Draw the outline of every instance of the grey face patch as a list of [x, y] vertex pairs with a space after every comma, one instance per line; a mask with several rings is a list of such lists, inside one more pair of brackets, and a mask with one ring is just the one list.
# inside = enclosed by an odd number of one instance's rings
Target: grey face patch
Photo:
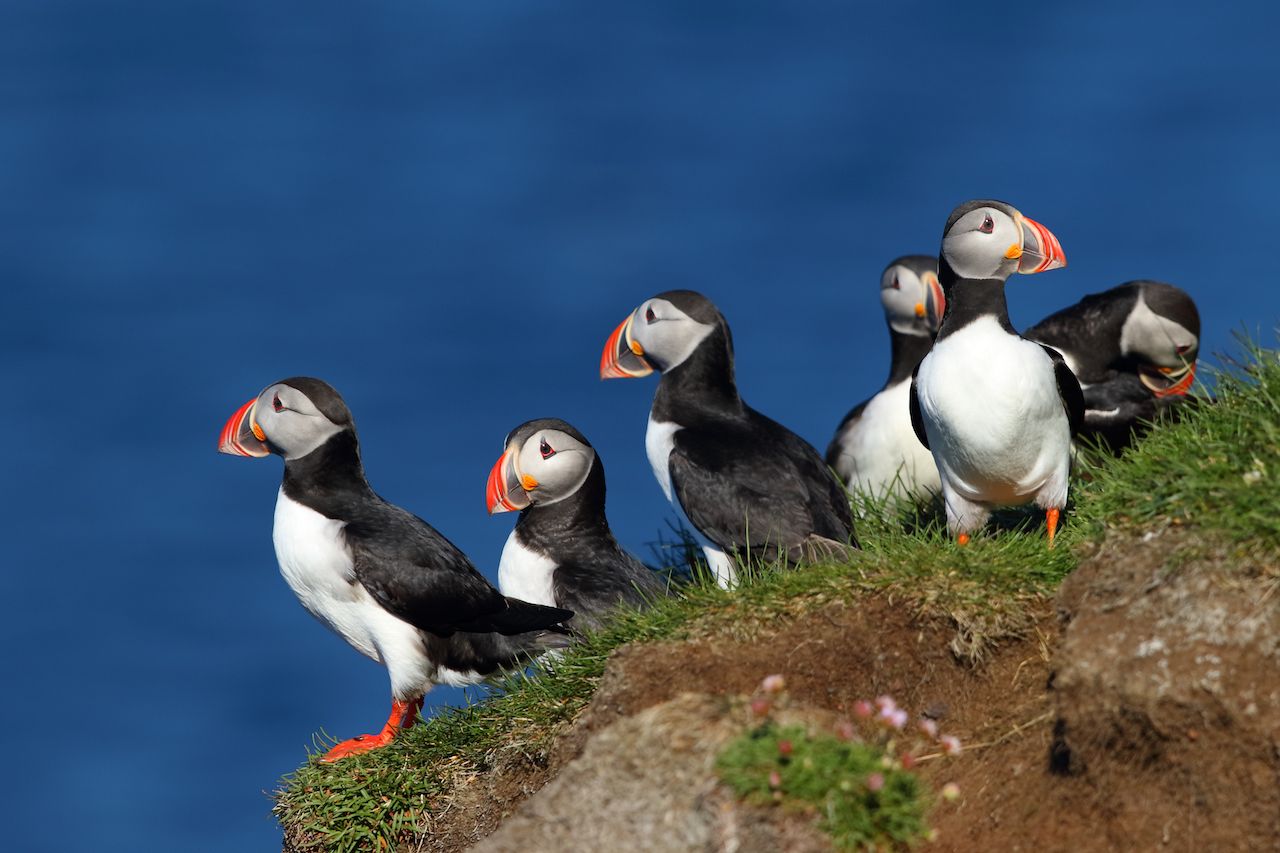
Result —
[[1015, 218], [1016, 210], [988, 205], [974, 208], [955, 219], [944, 235], [941, 255], [962, 279], [1005, 279], [1017, 269], [1018, 259], [1009, 257], [1011, 247], [1021, 247], [1023, 243], [1022, 229]]
[[526, 490], [533, 504], [547, 506], [574, 494], [585, 482], [595, 458], [595, 449], [566, 432], [551, 428], [534, 430], [515, 451], [517, 470], [522, 480], [530, 477], [538, 483], [534, 488]]
[[254, 408], [254, 419], [265, 435], [270, 446], [279, 451], [286, 460], [299, 458], [311, 452], [346, 427], [334, 423], [300, 390], [288, 384], [277, 383], [262, 391]]
[[[921, 336], [931, 336], [937, 332], [945, 302], [935, 270], [914, 268], [906, 264], [891, 264], [882, 275], [880, 296], [887, 323], [895, 331], [902, 334]], [[936, 260], [931, 265], [936, 267]]]
[[655, 297], [648, 300], [636, 309], [632, 317], [631, 336], [644, 350], [644, 358], [660, 370], [665, 372], [683, 363], [716, 328], [714, 323], [700, 322], [687, 314], [670, 301], [661, 297]]
[[1121, 331], [1120, 345], [1121, 353], [1160, 367], [1179, 368], [1194, 362], [1198, 355], [1198, 335], [1177, 322], [1152, 310], [1147, 302], [1145, 293], [1140, 292], [1135, 306], [1126, 319]]

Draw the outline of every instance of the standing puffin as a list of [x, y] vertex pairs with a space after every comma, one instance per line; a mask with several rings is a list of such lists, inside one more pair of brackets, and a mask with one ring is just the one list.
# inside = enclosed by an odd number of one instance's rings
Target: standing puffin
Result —
[[490, 514], [520, 510], [518, 520], [504, 547], [499, 567], [499, 587], [504, 594], [539, 604], [570, 609], [576, 614], [569, 624], [574, 630], [599, 629], [607, 620], [609, 611], [621, 604], [641, 608], [666, 591], [656, 574], [620, 547], [610, 530], [605, 513], [605, 479], [602, 462], [587, 439], [571, 425], [560, 419], [537, 419], [518, 426], [504, 440], [504, 451], [491, 470], [486, 487], [486, 502]]
[[735, 559], [784, 560], [797, 564], [846, 554], [848, 546], [856, 547], [849, 504], [844, 489], [812, 446], [784, 427], [752, 409], [742, 399], [735, 384], [732, 342], [728, 324], [713, 303], [700, 293], [674, 289], [646, 300], [614, 330], [605, 344], [600, 367], [602, 379], [638, 377], [660, 370], [661, 377], [648, 421], [646, 449], [654, 474], [668, 499], [702, 537], [700, 543], [719, 586], [729, 588], [736, 584]]
[[1201, 322], [1195, 303], [1186, 292], [1170, 284], [1138, 279], [1083, 298], [1080, 302], [1055, 313], [1024, 332], [1026, 338], [1055, 348], [1064, 358], [1080, 382], [1086, 404], [1082, 434], [1098, 436], [1116, 453], [1128, 446], [1143, 429], [1144, 422], [1151, 422], [1184, 400], [1194, 380]]
[[1067, 501], [1072, 438], [1083, 417], [1083, 399], [1077, 380], [1057, 351], [1020, 337], [1009, 322], [1004, 290], [1006, 278], [1014, 272], [1029, 274], [1065, 266], [1066, 258], [1054, 234], [1004, 202], [983, 200], [964, 203], [952, 212], [944, 229], [939, 270], [948, 305], [933, 348], [920, 364], [910, 390], [911, 417], [918, 437], [932, 452], [939, 471], [949, 528], [962, 544], [987, 521], [994, 506], [1033, 503], [1046, 511], [1048, 538], [1051, 547], [1061, 511]]
[[500, 595], [453, 544], [415, 515], [378, 497], [366, 481], [351, 413], [338, 393], [322, 380], [298, 376], [272, 384], [233, 414], [220, 433], [219, 452], [259, 458], [274, 453], [284, 458], [284, 477], [276, 505], [273, 536], [280, 572], [306, 609], [361, 653], [387, 666], [392, 686], [392, 711], [379, 735], [363, 735], [337, 744], [322, 759], [329, 762], [384, 746], [414, 722], [426, 692], [435, 683], [458, 685], [476, 683], [504, 668], [521, 665], [547, 649], [565, 645], [562, 624], [573, 612], [524, 602]]
[[857, 405], [842, 420], [827, 450], [826, 461], [850, 487], [875, 498], [888, 496], [921, 500], [940, 491], [940, 480], [931, 454], [917, 439], [912, 428], [908, 399], [911, 379], [917, 366], [932, 346], [945, 309], [945, 298], [937, 273], [937, 260], [935, 256], [911, 255], [895, 259], [882, 273], [880, 295], [891, 340], [891, 362], [888, 380], [877, 394]]

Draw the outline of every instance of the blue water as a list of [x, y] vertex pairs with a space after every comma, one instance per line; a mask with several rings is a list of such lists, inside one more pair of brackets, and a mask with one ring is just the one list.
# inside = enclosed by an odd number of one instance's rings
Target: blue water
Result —
[[[670, 517], [641, 449], [653, 380], [600, 384], [596, 373], [603, 339], [639, 300], [668, 287], [700, 288], [716, 299], [734, 328], [743, 396], [823, 448], [843, 412], [881, 384], [888, 356], [876, 292], [881, 267], [899, 253], [935, 251], [947, 211], [970, 196], [1003, 197], [1057, 232], [1072, 266], [1009, 285], [1013, 321], [1022, 327], [1087, 293], [1139, 276], [1170, 280], [1201, 301], [1206, 351], [1225, 350], [1242, 323], [1272, 342], [1280, 304], [1274, 268], [1280, 110], [1275, 4], [1073, 3], [1071, 10], [967, 3], [502, 3], [15, 0], [0, 7], [0, 368], [2, 380], [3, 662], [4, 847], [22, 851], [259, 851], [279, 844], [266, 792], [302, 760], [317, 728], [346, 737], [378, 726], [388, 710], [386, 674], [309, 619], [277, 575], [269, 534], [280, 462], [217, 456], [214, 439], [229, 413], [271, 381], [302, 372], [332, 381], [357, 415], [369, 477], [379, 492], [428, 518], [492, 576], [512, 519], [485, 516], [483, 483], [507, 430], [532, 416], [564, 416], [591, 437], [608, 466], [612, 523], [623, 542], [642, 551]], [[437, 691], [431, 703], [460, 701], [457, 691]]]

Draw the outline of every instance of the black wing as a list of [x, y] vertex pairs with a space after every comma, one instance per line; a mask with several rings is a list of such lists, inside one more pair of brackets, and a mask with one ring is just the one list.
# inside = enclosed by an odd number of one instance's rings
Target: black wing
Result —
[[922, 417], [917, 391], [917, 377], [919, 365], [912, 374], [909, 392], [909, 407], [912, 426], [917, 438], [926, 449], [930, 449]]
[[399, 507], [380, 501], [369, 506], [348, 522], [344, 532], [352, 552], [355, 576], [383, 608], [420, 629], [447, 636], [456, 631], [494, 632], [512, 634], [551, 628], [570, 618], [573, 612], [503, 597], [475, 568], [462, 552], [424, 521]]
[[791, 550], [813, 534], [841, 542], [853, 541], [853, 524], [847, 496], [842, 486], [811, 446], [777, 423], [749, 409], [743, 423], [719, 424], [711, 431], [687, 427], [676, 432], [668, 464], [677, 496], [689, 519], [704, 535], [726, 550], [778, 547]]
[[1078, 380], [1058, 351], [1048, 345], [1040, 344], [1053, 362], [1058, 392], [1069, 419], [1071, 436], [1077, 435], [1084, 425], [1085, 407], [1084, 395]]
[[656, 574], [630, 555], [620, 551], [600, 560], [588, 563], [575, 561], [558, 565], [553, 575], [555, 602], [574, 612], [572, 627], [576, 630], [597, 630], [606, 623], [609, 612], [622, 605], [640, 609], [666, 594], [665, 585]]

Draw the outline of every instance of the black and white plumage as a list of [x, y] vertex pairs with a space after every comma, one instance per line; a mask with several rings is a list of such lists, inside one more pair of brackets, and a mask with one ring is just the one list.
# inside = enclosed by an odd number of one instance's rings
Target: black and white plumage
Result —
[[1190, 399], [1187, 394], [1194, 379], [1201, 323], [1194, 300], [1184, 291], [1170, 284], [1138, 279], [1089, 296], [1051, 315], [1025, 331], [1026, 338], [1052, 347], [1062, 355], [1080, 382], [1086, 404], [1082, 435], [1099, 437], [1116, 452], [1128, 446], [1149, 422], [1176, 411], [1176, 407]]
[[655, 573], [621, 547], [612, 534], [605, 513], [606, 486], [603, 465], [594, 448], [576, 428], [560, 419], [538, 419], [521, 424], [506, 437], [503, 453], [493, 467], [486, 487], [486, 502], [490, 513], [519, 510], [520, 514], [504, 548], [499, 567], [499, 586], [504, 594], [535, 603], [572, 610], [575, 614], [569, 625], [576, 630], [600, 628], [619, 605], [641, 608], [666, 593], [666, 585]]
[[1072, 436], [1083, 418], [1083, 400], [1078, 382], [1058, 352], [1020, 337], [1009, 321], [1004, 290], [1006, 278], [1014, 272], [1035, 273], [1065, 265], [1065, 257], [1053, 233], [1004, 202], [974, 200], [954, 209], [945, 227], [938, 273], [946, 294], [947, 309], [934, 346], [920, 364], [910, 392], [911, 417], [922, 442], [931, 449], [939, 471], [949, 529], [963, 541], [987, 521], [994, 506], [1033, 503], [1046, 511], [1050, 544], [1068, 494]]
[[325, 758], [332, 760], [389, 743], [398, 729], [411, 724], [426, 691], [435, 683], [470, 684], [531, 659], [546, 649], [565, 645], [563, 624], [573, 613], [501, 596], [454, 545], [420, 518], [376, 495], [365, 478], [355, 428], [348, 408], [333, 387], [317, 379], [298, 377], [273, 384], [231, 416], [220, 437], [219, 450], [234, 455], [261, 457], [273, 453], [285, 458], [284, 477], [277, 501], [273, 535], [280, 572], [306, 609], [363, 654], [387, 666], [393, 694], [393, 713], [381, 735], [366, 735], [338, 745]]
[[909, 408], [909, 388], [916, 368], [931, 348], [945, 309], [945, 296], [937, 275], [937, 256], [913, 255], [899, 258], [888, 265], [881, 276], [880, 294], [891, 343], [891, 361], [888, 379], [880, 391], [851, 410], [840, 423], [826, 453], [826, 460], [850, 488], [875, 498], [890, 496], [920, 500], [940, 491], [940, 480], [931, 453], [918, 441], [912, 426]]
[[640, 377], [657, 370], [662, 372], [646, 431], [646, 449], [656, 477], [667, 497], [695, 530], [717, 581], [726, 588], [736, 583], [735, 557], [772, 561], [780, 556], [793, 564], [843, 554], [849, 545], [856, 547], [849, 504], [844, 489], [816, 451], [800, 437], [746, 405], [736, 388], [731, 337], [727, 322], [708, 298], [690, 290], [665, 291], [641, 304], [609, 337], [602, 355], [601, 378]]

